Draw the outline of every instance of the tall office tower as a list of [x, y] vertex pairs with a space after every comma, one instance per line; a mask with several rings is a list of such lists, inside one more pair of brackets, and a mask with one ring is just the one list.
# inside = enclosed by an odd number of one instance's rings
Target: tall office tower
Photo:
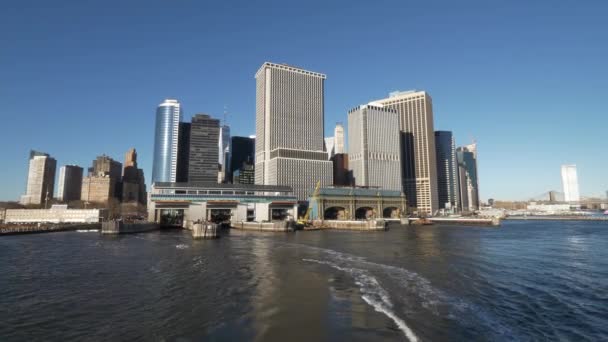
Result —
[[580, 201], [579, 187], [578, 184], [577, 170], [576, 165], [561, 165], [561, 171], [562, 181], [564, 196], [564, 201], [569, 202], [576, 202]]
[[147, 200], [145, 182], [143, 170], [138, 168], [137, 161], [137, 153], [134, 147], [125, 154], [125, 161], [122, 179], [122, 200], [125, 202], [138, 202], [142, 204], [145, 204]]
[[92, 166], [89, 170], [89, 176], [107, 175], [111, 178], [112, 190], [111, 196], [120, 199], [122, 196], [122, 164], [119, 162], [114, 160], [110, 157], [104, 154], [99, 156], [92, 162]]
[[48, 154], [31, 150], [29, 158], [29, 166], [26, 193], [21, 196], [20, 203], [25, 205], [28, 204], [44, 204], [48, 200], [52, 199], [54, 192], [54, 185], [56, 169], [56, 160]]
[[321, 186], [333, 185], [332, 164], [323, 148], [324, 142], [324, 85], [325, 75], [290, 66], [265, 62], [255, 74], [256, 82], [256, 134], [255, 183], [266, 185], [284, 185], [293, 187], [295, 196], [300, 200], [306, 200], [313, 191], [318, 181]]
[[384, 189], [402, 191], [400, 154], [398, 116], [395, 110], [372, 105], [363, 105], [352, 109], [348, 112], [349, 166], [352, 171], [355, 185], [360, 186], [378, 187]]
[[474, 211], [479, 209], [479, 190], [477, 164], [477, 150], [476, 143], [475, 143], [461, 147], [458, 147], [456, 151], [457, 158], [457, 162], [459, 166], [460, 180], [459, 187], [461, 195], [462, 209], [469, 211]]
[[333, 137], [326, 137], [324, 138], [325, 150], [327, 153], [328, 160], [332, 160], [331, 159], [335, 153], [335, 138]]
[[176, 182], [188, 182], [189, 157], [190, 149], [190, 142], [191, 122], [180, 122], [179, 125], [178, 153], [178, 157], [176, 171]]
[[159, 182], [176, 182], [177, 176], [178, 149], [179, 139], [179, 130], [182, 113], [179, 101], [172, 99], [167, 99], [158, 106], [156, 114], [154, 155], [153, 156], [152, 183]]
[[333, 156], [331, 160], [333, 164], [333, 173], [334, 185], [339, 186], [352, 186], [352, 171], [349, 170], [349, 165], [348, 161], [349, 159], [348, 154], [344, 153], [340, 153]]
[[344, 143], [344, 128], [341, 122], [338, 122], [335, 127], [334, 132], [334, 136], [335, 154], [341, 154], [346, 153]]
[[59, 176], [58, 181], [58, 190], [57, 197], [60, 201], [67, 202], [78, 200], [80, 200], [83, 175], [83, 168], [76, 165], [65, 165], [60, 168]]
[[391, 92], [388, 98], [375, 101], [371, 104], [378, 103], [396, 111], [399, 118], [399, 128], [401, 132], [401, 150], [402, 172], [404, 190], [409, 206], [417, 209], [419, 213], [433, 214], [439, 207], [437, 188], [437, 175], [433, 119], [432, 98], [424, 91], [407, 91], [405, 92]]
[[224, 124], [220, 128], [218, 144], [218, 162], [221, 166], [220, 172], [222, 173], [222, 177], [218, 178], [218, 182], [224, 182], [230, 179], [230, 175], [229, 174], [230, 170], [231, 142], [230, 131], [230, 127]]
[[242, 168], [247, 164], [251, 164], [251, 167], [247, 167], [252, 171], [254, 170], [253, 165], [254, 161], [255, 149], [255, 138], [249, 137], [245, 137], [235, 136], [231, 138], [231, 147], [230, 174], [231, 178], [230, 181], [234, 182], [234, 173]]
[[111, 178], [109, 174], [100, 173], [95, 175], [90, 174], [86, 177], [83, 177], [80, 199], [85, 202], [92, 203], [107, 204], [111, 198], [115, 198], [113, 189], [115, 188], [115, 181]]
[[451, 209], [456, 209], [460, 206], [459, 193], [458, 168], [455, 143], [452, 132], [448, 131], [435, 131], [436, 160], [437, 166], [438, 192], [439, 204], [440, 208]]
[[220, 132], [220, 121], [205, 114], [196, 114], [192, 119], [190, 133], [190, 141], [188, 179], [189, 182], [217, 183], [218, 179], [218, 144]]

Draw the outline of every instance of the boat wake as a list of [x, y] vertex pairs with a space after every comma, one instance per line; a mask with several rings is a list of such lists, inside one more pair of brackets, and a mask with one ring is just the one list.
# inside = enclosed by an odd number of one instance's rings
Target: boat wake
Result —
[[185, 244], [179, 244], [175, 246], [177, 250], [178, 249], [185, 249], [189, 248], [189, 246]]
[[373, 307], [376, 311], [384, 314], [391, 319], [410, 341], [414, 342], [419, 340], [415, 334], [402, 319], [398, 317], [394, 311], [392, 311], [393, 305], [387, 292], [379, 283], [376, 278], [372, 276], [365, 270], [356, 268], [348, 268], [342, 267], [330, 262], [323, 261], [312, 259], [302, 259], [304, 261], [327, 265], [334, 268], [352, 275], [360, 289], [362, 299], [369, 305]]

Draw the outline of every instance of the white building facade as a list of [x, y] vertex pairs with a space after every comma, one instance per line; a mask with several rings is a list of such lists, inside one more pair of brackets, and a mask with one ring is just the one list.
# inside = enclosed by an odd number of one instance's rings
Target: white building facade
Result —
[[337, 123], [334, 130], [334, 146], [335, 144], [334, 150], [335, 154], [341, 154], [346, 153], [345, 148], [344, 128], [342, 124], [343, 123]]
[[580, 201], [580, 197], [576, 165], [562, 165], [561, 168], [562, 183], [564, 195], [564, 201], [569, 202], [576, 202]]
[[402, 191], [398, 116], [395, 110], [371, 105], [363, 105], [349, 111], [348, 118], [349, 167], [352, 171], [354, 180], [356, 186], [367, 186], [390, 190]]
[[323, 186], [333, 185], [333, 163], [327, 160], [327, 154], [324, 150], [324, 85], [325, 75], [290, 66], [266, 62], [260, 68], [255, 75], [256, 81], [256, 132], [255, 155], [255, 185], [284, 185], [292, 187], [295, 195], [299, 200], [308, 199], [318, 181]]
[[416, 207], [419, 212], [433, 214], [439, 207], [437, 184], [436, 153], [435, 145], [432, 100], [428, 92], [415, 91], [396, 92], [390, 93], [388, 98], [374, 101], [370, 104], [379, 104], [394, 110], [398, 113], [401, 144], [403, 148], [401, 152], [402, 164], [402, 181], [409, 206]]
[[28, 174], [26, 190], [25, 194], [21, 196], [20, 203], [24, 205], [33, 204], [44, 204], [53, 197], [54, 191], [54, 186], [56, 167], [56, 160], [45, 153], [35, 151], [31, 151], [30, 154]]

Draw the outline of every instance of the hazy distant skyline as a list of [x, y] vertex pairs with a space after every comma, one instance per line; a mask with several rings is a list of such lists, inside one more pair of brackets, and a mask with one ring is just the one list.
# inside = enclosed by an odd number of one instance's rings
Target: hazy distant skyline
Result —
[[25, 189], [30, 148], [46, 152], [57, 159], [57, 165], [76, 164], [86, 168], [97, 155], [106, 154], [121, 162], [126, 151], [135, 146], [147, 180], [151, 180], [155, 109], [166, 98], [179, 99], [184, 111], [184, 120], [201, 111], [221, 119], [226, 105], [232, 135], [248, 136], [255, 133], [255, 72], [264, 61], [286, 63], [327, 74], [325, 98], [325, 136], [331, 136], [336, 122], [347, 122], [347, 110], [398, 90], [418, 89], [427, 91], [433, 98], [436, 130], [453, 130], [458, 146], [477, 140], [479, 151], [479, 175], [481, 199], [525, 199], [552, 190], [561, 191], [560, 165], [576, 163], [581, 196], [604, 196], [608, 187], [608, 160], [604, 157], [608, 83], [608, 45], [603, 42], [608, 33], [608, 4], [601, 1], [528, 2], [446, 1], [421, 2], [381, 1], [369, 3], [309, 1], [305, 2], [218, 2], [116, 1], [94, 2], [54, 1], [5, 1], [0, 4], [0, 36], [4, 42], [0, 57], [1, 145], [0, 200], [17, 200]]

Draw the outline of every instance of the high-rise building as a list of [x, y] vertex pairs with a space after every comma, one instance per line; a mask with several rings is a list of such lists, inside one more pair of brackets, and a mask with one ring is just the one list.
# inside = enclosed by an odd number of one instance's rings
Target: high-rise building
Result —
[[[429, 94], [424, 91], [391, 92], [388, 98], [375, 101], [370, 104], [380, 104], [397, 112], [399, 120], [399, 128], [401, 132], [401, 143], [402, 181], [409, 206], [415, 208], [421, 213], [434, 213], [439, 207], [437, 188], [437, 175], [433, 118], [432, 100]], [[348, 154], [352, 161], [352, 152]]]
[[435, 131], [436, 162], [437, 166], [438, 192], [439, 204], [440, 208], [449, 209], [458, 209], [460, 205], [459, 194], [458, 168], [455, 143], [452, 132], [448, 131]]
[[179, 132], [182, 110], [178, 101], [173, 99], [167, 99], [158, 106], [156, 114], [154, 155], [153, 156], [152, 183], [159, 182], [176, 182], [177, 176]]
[[469, 211], [474, 211], [479, 209], [479, 192], [477, 164], [477, 147], [475, 143], [461, 147], [458, 147], [456, 151], [459, 174], [459, 180], [460, 197], [462, 210]]
[[335, 138], [333, 137], [325, 137], [324, 139], [325, 149], [327, 153], [328, 157], [328, 160], [332, 160], [331, 159], [335, 153]]
[[63, 202], [67, 202], [79, 200], [81, 195], [81, 191], [83, 176], [83, 168], [76, 165], [65, 165], [60, 168], [59, 176], [58, 181], [58, 186], [57, 199]]
[[254, 164], [250, 162], [244, 162], [240, 168], [236, 170], [233, 175], [234, 179], [234, 184], [254, 184], [255, 173]]
[[323, 147], [324, 143], [324, 85], [325, 75], [291, 66], [266, 62], [259, 69], [256, 74], [256, 130], [255, 183], [265, 185], [284, 185], [293, 187], [295, 197], [305, 201], [319, 182], [321, 186], [333, 185], [332, 164], [328, 159]]
[[222, 175], [218, 180], [218, 182], [222, 183], [230, 179], [230, 161], [232, 149], [231, 144], [230, 127], [224, 124], [220, 128], [218, 146], [218, 162], [221, 166], [220, 171]]
[[115, 187], [115, 182], [109, 174], [105, 173], [100, 173], [95, 175], [91, 174], [83, 178], [81, 190], [81, 200], [87, 203], [92, 203], [107, 204], [110, 199], [115, 198], [113, 190]]
[[20, 203], [25, 205], [30, 204], [45, 204], [47, 200], [52, 199], [54, 192], [54, 185], [56, 169], [56, 160], [48, 154], [32, 150], [30, 151], [28, 177], [27, 181], [26, 192], [21, 198]]
[[576, 165], [562, 165], [561, 168], [562, 183], [564, 195], [564, 201], [569, 202], [576, 202], [580, 201], [579, 186], [578, 184], [577, 169]]
[[336, 124], [334, 131], [334, 146], [335, 154], [341, 154], [346, 153], [344, 143], [345, 143], [344, 136], [344, 129], [343, 125], [340, 122]]
[[137, 153], [134, 147], [125, 154], [125, 161], [122, 179], [122, 202], [137, 202], [141, 204], [145, 204], [147, 200], [145, 181], [143, 170], [138, 168], [137, 161]]
[[376, 187], [388, 190], [402, 191], [400, 154], [398, 116], [396, 111], [386, 107], [371, 105], [364, 105], [351, 109], [348, 113], [349, 165], [356, 186]]
[[188, 179], [189, 182], [194, 182], [217, 183], [218, 179], [218, 144], [220, 132], [220, 121], [205, 114], [197, 114], [191, 119], [190, 140]]
[[231, 138], [231, 147], [230, 174], [233, 179], [230, 180], [234, 182], [234, 172], [242, 168], [245, 162], [252, 165], [251, 170], [254, 170], [253, 166], [255, 153], [255, 138], [249, 137], [245, 137], [235, 136]]
[[180, 122], [179, 125], [178, 153], [178, 158], [176, 172], [176, 182], [188, 182], [189, 155], [190, 151], [190, 140], [191, 122]]
[[331, 160], [333, 164], [333, 173], [334, 185], [339, 186], [353, 186], [352, 179], [352, 173], [349, 169], [349, 158], [348, 154], [344, 153], [340, 153], [333, 156]]
[[122, 197], [122, 164], [119, 162], [104, 154], [99, 156], [92, 162], [92, 166], [89, 170], [89, 176], [109, 175], [112, 185], [112, 190], [111, 197], [119, 199]]

